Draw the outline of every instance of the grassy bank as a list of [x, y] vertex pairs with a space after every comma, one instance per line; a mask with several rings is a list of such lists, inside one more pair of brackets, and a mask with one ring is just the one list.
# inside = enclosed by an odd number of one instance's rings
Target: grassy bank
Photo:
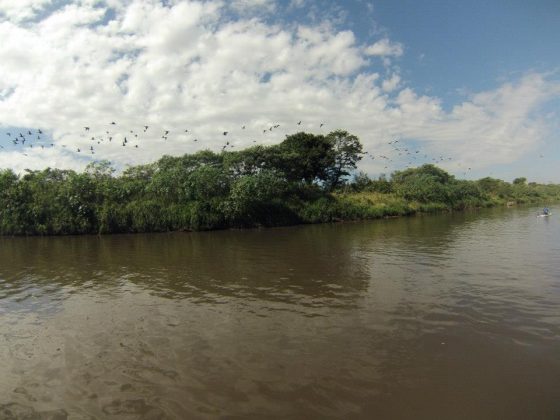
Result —
[[272, 226], [379, 218], [408, 215], [420, 212], [434, 212], [503, 205], [510, 203], [550, 203], [560, 200], [560, 186], [529, 183], [522, 177], [511, 183], [491, 178], [474, 181], [459, 180], [436, 166], [426, 165], [392, 173], [389, 178], [371, 179], [364, 174], [350, 176], [363, 154], [361, 145], [357, 138], [344, 131], [336, 131], [326, 136], [300, 133], [287, 137], [281, 144], [266, 147], [258, 146], [236, 152], [224, 151], [220, 153], [205, 151], [180, 157], [165, 156], [151, 164], [132, 167], [117, 175], [108, 162], [93, 163], [83, 172], [55, 169], [28, 171], [20, 176], [9, 170], [0, 171], [0, 235], [48, 235], [153, 232], [220, 229], [236, 227]]

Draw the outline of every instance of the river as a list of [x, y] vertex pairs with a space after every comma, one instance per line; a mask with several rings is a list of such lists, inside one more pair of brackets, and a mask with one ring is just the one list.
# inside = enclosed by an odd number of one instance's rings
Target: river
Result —
[[560, 419], [560, 207], [552, 208], [552, 218], [536, 218], [537, 209], [521, 207], [364, 222], [254, 230], [164, 234], [64, 237], [0, 238], [0, 418], [81, 419], [293, 418], [468, 419]]

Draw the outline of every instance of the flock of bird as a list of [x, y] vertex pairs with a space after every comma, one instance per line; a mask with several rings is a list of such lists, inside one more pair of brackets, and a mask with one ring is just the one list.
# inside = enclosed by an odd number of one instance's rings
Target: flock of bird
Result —
[[[94, 155], [97, 149], [96, 146], [103, 144], [119, 144], [123, 147], [132, 147], [137, 149], [141, 147], [142, 136], [139, 136], [140, 132], [146, 133], [151, 129], [149, 125], [143, 125], [141, 131], [129, 130], [124, 134], [115, 129], [118, 123], [112, 120], [103, 134], [93, 134], [92, 126], [84, 126], [80, 138], [87, 138], [89, 145], [78, 147], [73, 151], [76, 153], [84, 153]], [[30, 130], [17, 133], [6, 132], [7, 137], [14, 144], [12, 146], [33, 148], [34, 146], [43, 149], [46, 147], [57, 147], [57, 143], [46, 143], [41, 129], [37, 129], [35, 133]], [[170, 130], [165, 129], [161, 131], [161, 140], [168, 140], [171, 133]], [[264, 135], [280, 127], [280, 124], [275, 124], [262, 130]], [[229, 148], [234, 148], [234, 145], [228, 140], [222, 145], [221, 150], [224, 151]], [[188, 135], [194, 134], [188, 129], [185, 129], [179, 134]], [[227, 137], [230, 131], [221, 131], [222, 136]], [[199, 142], [198, 137], [193, 137], [191, 142], [195, 143]], [[69, 150], [67, 144], [60, 144], [61, 147]], [[240, 130], [245, 130], [247, 126], [243, 125]], [[299, 126], [303, 123], [300, 121], [295, 125]], [[4, 145], [0, 145], [0, 149], [5, 149]], [[22, 155], [29, 156], [23, 150]], [[257, 139], [252, 141], [257, 144]], [[320, 127], [325, 125], [321, 122]]]
[[[394, 153], [393, 157], [389, 157], [383, 154], [382, 155], [378, 155], [377, 158], [384, 161], [384, 169], [389, 169], [389, 164], [406, 160], [406, 166], [409, 167], [427, 163], [438, 164], [444, 163], [449, 161], [453, 161], [453, 157], [448, 157], [441, 155], [434, 157], [430, 156], [426, 153], [424, 153], [420, 150], [415, 150], [411, 147], [407, 147], [402, 141], [395, 139], [387, 143], [391, 148]], [[366, 151], [364, 154], [375, 160], [376, 156], [375, 156]], [[466, 170], [471, 171], [470, 166]], [[467, 175], [466, 171], [462, 174]]]
[[[390, 150], [384, 154], [374, 154], [368, 151], [364, 152], [365, 157], [374, 160], [381, 161], [384, 170], [390, 170], [405, 167], [417, 166], [427, 163], [439, 164], [452, 162], [454, 158], [450, 156], [432, 156], [421, 150], [408, 145], [401, 140], [395, 139], [387, 142], [387, 146], [381, 148]], [[107, 126], [103, 134], [94, 134], [91, 126], [84, 126], [80, 137], [88, 141], [86, 146], [76, 147], [74, 153], [95, 155], [99, 145], [104, 144], [120, 145], [124, 147], [140, 148], [143, 140], [148, 136], [153, 137], [149, 131], [156, 131], [148, 125], [143, 125], [140, 130], [125, 130], [126, 134], [116, 129], [118, 123], [112, 120]], [[14, 147], [22, 148], [26, 147], [31, 148], [35, 147], [41, 149], [58, 147], [58, 144], [47, 142], [42, 129], [32, 130], [17, 133], [7, 132], [7, 137]], [[230, 131], [221, 131], [217, 133], [224, 137], [224, 142], [221, 147], [222, 151], [236, 147], [229, 139]], [[199, 139], [191, 130], [185, 129], [178, 133], [194, 143], [198, 143]], [[273, 124], [262, 129], [262, 135], [270, 133], [282, 126], [278, 124]], [[172, 132], [164, 128], [158, 135], [164, 141], [168, 140]], [[457, 165], [464, 170], [463, 175], [467, 175], [471, 168], [460, 165]], [[297, 128], [303, 124], [301, 120], [294, 124]], [[239, 130], [246, 131], [246, 125], [242, 125]], [[60, 144], [60, 147], [70, 150], [65, 144]], [[323, 128], [326, 123], [319, 123], [319, 129]], [[0, 149], [5, 149], [4, 145], [0, 145]], [[257, 140], [252, 140], [252, 143], [257, 143]], [[23, 150], [23, 155], [28, 156]]]

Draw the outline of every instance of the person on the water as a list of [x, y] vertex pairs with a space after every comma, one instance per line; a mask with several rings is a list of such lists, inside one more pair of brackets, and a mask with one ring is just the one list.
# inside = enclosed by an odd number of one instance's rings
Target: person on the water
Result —
[[550, 211], [548, 208], [544, 208], [543, 211], [543, 215], [549, 215]]

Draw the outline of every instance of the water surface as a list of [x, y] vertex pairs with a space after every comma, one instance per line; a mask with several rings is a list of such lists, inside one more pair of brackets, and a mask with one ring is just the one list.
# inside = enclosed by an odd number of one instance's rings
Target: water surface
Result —
[[170, 234], [66, 237], [56, 238], [0, 238], [0, 417], [93, 419], [224, 418], [351, 418], [560, 419], [560, 225], [558, 217], [537, 218], [535, 208], [517, 208], [368, 222], [258, 230]]

